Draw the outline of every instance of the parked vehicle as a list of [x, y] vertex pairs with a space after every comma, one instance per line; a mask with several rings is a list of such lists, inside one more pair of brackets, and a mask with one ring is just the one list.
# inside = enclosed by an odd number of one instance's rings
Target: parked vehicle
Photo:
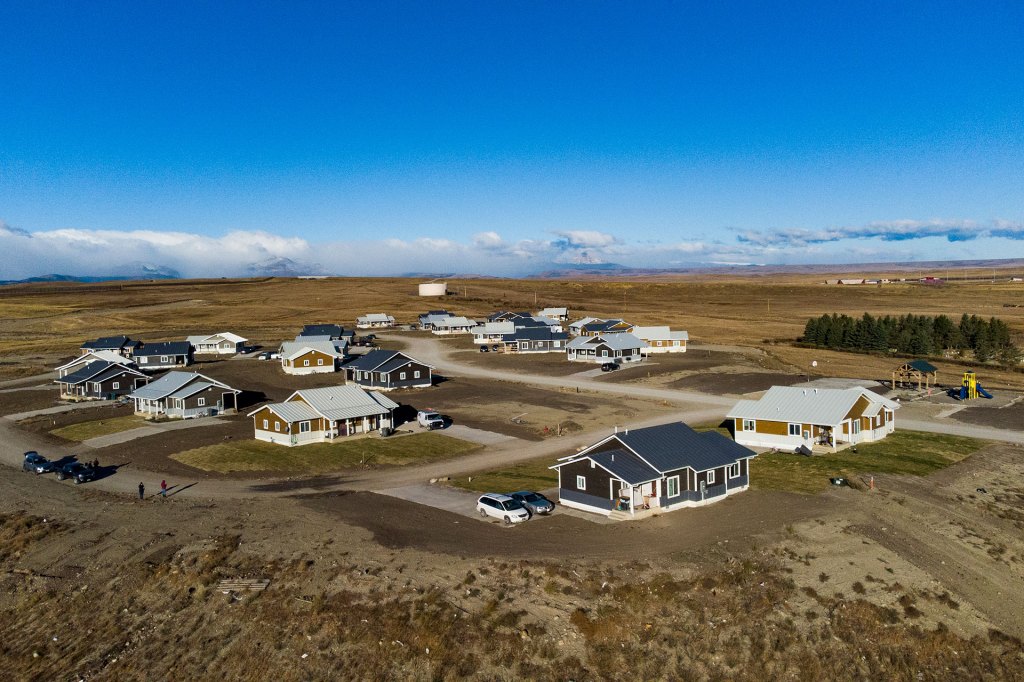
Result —
[[57, 470], [56, 476], [58, 480], [73, 479], [76, 484], [94, 480], [96, 476], [96, 471], [92, 466], [88, 466], [80, 462], [74, 461], [65, 465]]
[[506, 495], [494, 493], [487, 493], [478, 498], [477, 509], [482, 517], [491, 517], [503, 520], [506, 525], [522, 522], [529, 519], [530, 513], [521, 502]]
[[272, 354], [268, 351], [264, 351], [256, 355], [256, 359], [259, 360], [269, 360]]
[[479, 350], [483, 353], [489, 352], [489, 348], [485, 345], [482, 345]]
[[496, 352], [500, 350], [500, 345], [498, 344], [494, 344], [491, 346], [491, 350]]
[[37, 474], [47, 473], [53, 469], [53, 463], [45, 457], [40, 455], [35, 451], [29, 451], [24, 453], [23, 470]]
[[435, 411], [426, 410], [417, 412], [417, 420], [420, 426], [422, 426], [432, 430], [435, 429], [440, 429], [445, 427], [445, 422], [441, 415]]
[[518, 491], [509, 493], [509, 497], [519, 501], [528, 511], [531, 515], [536, 513], [546, 515], [554, 511], [555, 505], [544, 496], [539, 493], [531, 491]]
[[601, 370], [604, 372], [613, 371], [619, 369], [619, 364], [612, 362], [608, 362], [601, 365]]

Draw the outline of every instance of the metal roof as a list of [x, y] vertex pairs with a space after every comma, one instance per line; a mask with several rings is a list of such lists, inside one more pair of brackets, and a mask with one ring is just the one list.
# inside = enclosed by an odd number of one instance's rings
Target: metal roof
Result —
[[463, 316], [456, 317], [452, 316], [443, 318], [434, 322], [432, 326], [445, 328], [458, 327], [472, 327], [476, 325], [476, 322]]
[[924, 373], [932, 373], [937, 372], [937, 368], [926, 361], [918, 359], [919, 360], [914, 360], [907, 363], [910, 367]]
[[288, 423], [310, 420], [319, 418], [320, 416], [314, 409], [305, 403], [300, 401], [293, 401], [289, 402], [269, 404], [259, 408], [246, 416], [252, 416], [265, 408], [270, 410], [276, 414], [283, 420]]
[[630, 331], [633, 335], [646, 341], [653, 340], [688, 340], [688, 331], [671, 331], [668, 326], [636, 326]]
[[216, 380], [194, 372], [171, 371], [158, 379], [136, 390], [128, 397], [146, 399], [163, 399], [180, 390], [192, 382], [201, 380], [222, 388], [239, 393], [240, 391], [232, 388]]
[[217, 338], [231, 342], [236, 344], [242, 342], [247, 341], [247, 339], [238, 335], [228, 332], [222, 332], [204, 336], [201, 335], [189, 336], [185, 339], [193, 345], [200, 343], [205, 343], [213, 339]]
[[344, 385], [338, 386], [299, 390], [287, 402], [292, 402], [292, 398], [298, 396], [321, 415], [332, 420], [344, 419], [381, 414], [398, 407], [398, 403], [377, 392], [367, 391], [358, 386]]
[[491, 321], [474, 327], [470, 330], [474, 335], [489, 334], [509, 334], [514, 332], [516, 328], [515, 323], [509, 320], [499, 321], [500, 322]]
[[127, 345], [137, 345], [139, 341], [134, 341], [127, 336], [123, 335], [118, 336], [102, 337], [92, 341], [87, 341], [82, 344], [80, 348], [95, 349], [100, 349], [121, 348]]
[[358, 317], [357, 318], [357, 323], [366, 323], [379, 322], [394, 323], [395, 319], [393, 316], [381, 313], [373, 313]]
[[563, 317], [567, 315], [568, 311], [566, 307], [550, 307], [540, 310], [537, 314], [538, 316], [553, 317]]
[[591, 347], [596, 347], [602, 344], [613, 350], [625, 350], [649, 347], [646, 343], [630, 333], [620, 332], [619, 333], [601, 334], [595, 336], [585, 337], [576, 337], [565, 346], [569, 349], [579, 349]]
[[841, 423], [854, 405], [862, 396], [868, 399], [872, 405], [879, 404], [894, 410], [900, 408], [899, 404], [861, 387], [842, 389], [793, 387], [789, 386], [773, 386], [758, 400], [743, 400], [738, 402], [726, 416], [731, 418], [808, 423], [823, 425], [835, 425]]
[[317, 341], [305, 341], [283, 342], [281, 345], [280, 352], [283, 359], [291, 360], [304, 354], [310, 351], [316, 351], [334, 357], [342, 357], [342, 353], [339, 352], [335, 346], [333, 341], [325, 340]]
[[199, 381], [188, 385], [168, 396], [168, 399], [181, 399], [186, 398], [196, 393], [213, 387], [214, 385], [208, 382]]

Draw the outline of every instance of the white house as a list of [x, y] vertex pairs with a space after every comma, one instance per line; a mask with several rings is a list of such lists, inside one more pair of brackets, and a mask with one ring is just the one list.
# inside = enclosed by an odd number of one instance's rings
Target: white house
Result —
[[471, 329], [479, 325], [473, 320], [460, 316], [457, 317], [453, 316], [436, 320], [433, 324], [431, 329], [432, 333], [439, 335], [445, 335], [469, 333]]
[[395, 326], [395, 318], [390, 315], [382, 313], [372, 313], [363, 316], [357, 317], [356, 323], [356, 327], [361, 329], [374, 328], [389, 328]]
[[567, 307], [549, 307], [538, 311], [537, 316], [540, 317], [544, 317], [559, 321], [567, 321], [569, 316]]
[[839, 443], [855, 444], [880, 440], [895, 430], [894, 413], [901, 405], [861, 387], [843, 389], [773, 386], [759, 400], [740, 400], [726, 416], [734, 422], [734, 436], [737, 443], [749, 446], [793, 451], [801, 446], [826, 445], [836, 450]]
[[667, 326], [635, 326], [631, 332], [635, 336], [647, 343], [648, 347], [644, 351], [645, 355], [665, 353], [675, 353], [686, 352], [688, 337], [688, 331], [673, 331]]
[[218, 334], [189, 336], [185, 339], [193, 346], [195, 354], [235, 354], [244, 350], [247, 339], [230, 332], [222, 332]]

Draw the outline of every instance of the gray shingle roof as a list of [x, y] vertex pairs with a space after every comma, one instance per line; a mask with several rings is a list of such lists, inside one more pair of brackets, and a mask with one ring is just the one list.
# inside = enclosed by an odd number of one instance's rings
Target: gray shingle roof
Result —
[[678, 422], [657, 426], [615, 433], [616, 438], [654, 468], [662, 472], [666, 472], [688, 467], [700, 471], [733, 463], [739, 459], [754, 456], [754, 452], [719, 433], [713, 431], [698, 433], [684, 423]]
[[329, 336], [333, 338], [339, 338], [343, 332], [343, 327], [335, 324], [315, 324], [304, 326], [300, 336]]
[[134, 351], [134, 355], [139, 356], [168, 356], [189, 355], [192, 351], [192, 347], [190, 343], [186, 341], [173, 341], [171, 342], [157, 342], [144, 344], [143, 347]]
[[590, 458], [615, 476], [632, 485], [637, 485], [661, 478], [662, 474], [625, 449], [617, 449], [591, 454]]
[[612, 333], [586, 337], [576, 337], [565, 346], [570, 349], [583, 349], [593, 347], [597, 347], [603, 344], [614, 350], [625, 350], [643, 348], [648, 347], [648, 344], [631, 334], [627, 333]]
[[352, 369], [362, 371], [380, 371], [387, 372], [412, 362], [434, 368], [401, 352], [381, 349], [375, 349], [344, 365], [344, 369]]
[[214, 385], [208, 382], [199, 381], [188, 385], [182, 388], [169, 396], [168, 399], [176, 399], [185, 398], [212, 387]]
[[933, 365], [926, 361], [919, 359], [906, 363], [911, 367], [921, 372], [928, 373], [933, 373], [937, 371], [937, 368]]

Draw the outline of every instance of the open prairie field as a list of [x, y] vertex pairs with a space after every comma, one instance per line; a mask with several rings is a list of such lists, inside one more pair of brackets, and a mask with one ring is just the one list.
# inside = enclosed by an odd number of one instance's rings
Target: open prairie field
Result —
[[[11, 285], [3, 288], [4, 300], [0, 313], [0, 379], [42, 372], [57, 360], [77, 354], [79, 343], [91, 337], [124, 333], [147, 341], [180, 339], [189, 334], [229, 330], [250, 338], [254, 343], [274, 345], [293, 336], [304, 323], [323, 322], [353, 323], [355, 316], [373, 311], [391, 312], [400, 322], [413, 322], [419, 313], [442, 306], [457, 314], [481, 317], [499, 309], [532, 310], [547, 306], [568, 306], [573, 316], [623, 317], [637, 324], [665, 324], [688, 330], [695, 343], [756, 346], [779, 342], [766, 350], [798, 372], [818, 358], [819, 371], [846, 372], [849, 366], [874, 368], [884, 374], [892, 361], [850, 355], [847, 363], [824, 352], [791, 348], [785, 344], [799, 336], [808, 317], [834, 312], [852, 315], [944, 314], [957, 318], [964, 313], [999, 317], [1008, 323], [1019, 342], [1024, 335], [1024, 307], [1010, 307], [1024, 300], [1024, 282], [955, 282], [937, 286], [898, 284], [882, 286], [826, 286], [821, 275], [775, 275], [771, 276], [702, 276], [570, 281], [481, 279], [449, 281], [450, 295], [443, 300], [416, 296], [416, 280], [385, 278], [218, 280], [180, 280], [90, 284]], [[990, 382], [1024, 386], [1024, 378], [992, 368]], [[893, 273], [861, 273], [861, 276], [889, 276]]]

